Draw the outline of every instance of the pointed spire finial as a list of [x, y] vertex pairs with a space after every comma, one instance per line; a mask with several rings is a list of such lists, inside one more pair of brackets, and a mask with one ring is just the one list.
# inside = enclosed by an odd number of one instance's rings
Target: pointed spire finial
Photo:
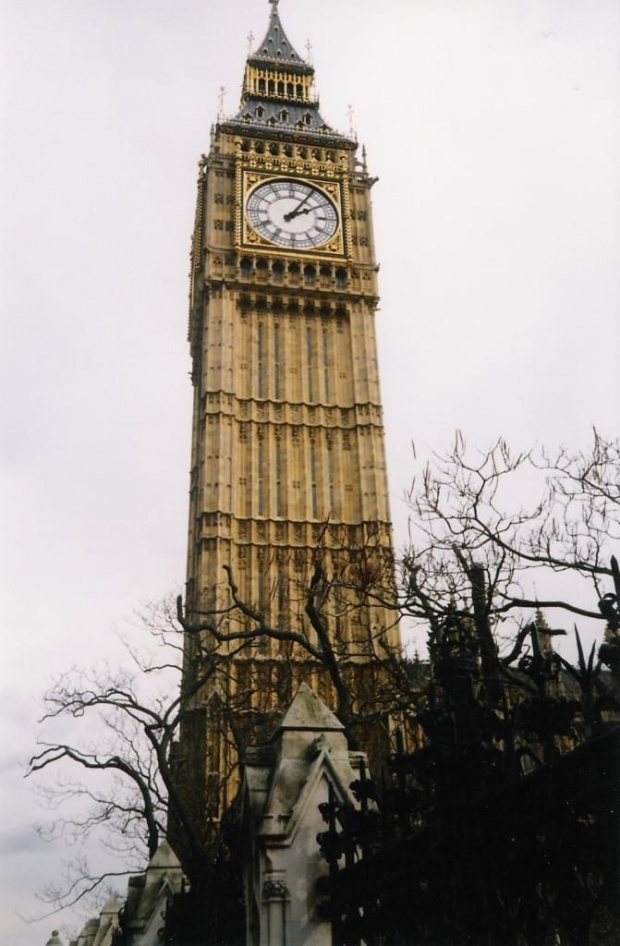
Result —
[[306, 43], [307, 61], [310, 64], [312, 64], [312, 51], [313, 49], [311, 41], [308, 39]]
[[255, 38], [254, 34], [251, 30], [248, 34], [247, 38], [248, 42], [248, 53], [251, 54], [253, 47], [253, 43]]
[[226, 94], [226, 88], [222, 85], [219, 90], [218, 99], [218, 120], [222, 120], [225, 116], [224, 113], [224, 106]]
[[270, 5], [274, 6], [273, 7], [273, 12], [277, 11], [279, 0], [269, 0]]
[[349, 129], [350, 137], [356, 141], [357, 137], [354, 122], [354, 110], [353, 105], [350, 104], [347, 111], [348, 115], [350, 128]]

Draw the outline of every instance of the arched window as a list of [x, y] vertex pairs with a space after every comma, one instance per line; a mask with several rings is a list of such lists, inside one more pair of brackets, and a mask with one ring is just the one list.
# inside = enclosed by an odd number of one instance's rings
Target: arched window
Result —
[[308, 263], [304, 268], [304, 279], [305, 283], [310, 285], [314, 284], [316, 277], [316, 270], [314, 266]]
[[240, 271], [242, 276], [247, 278], [247, 277], [251, 276], [252, 270], [252, 263], [251, 258], [245, 257], [240, 260]]

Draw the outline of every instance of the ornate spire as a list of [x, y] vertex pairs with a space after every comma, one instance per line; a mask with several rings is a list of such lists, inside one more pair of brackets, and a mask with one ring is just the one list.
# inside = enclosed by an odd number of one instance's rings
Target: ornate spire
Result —
[[269, 26], [265, 37], [250, 58], [258, 60], [266, 60], [270, 62], [294, 63], [298, 65], [307, 65], [303, 59], [295, 50], [285, 34], [278, 12], [278, 6], [279, 0], [269, 0], [271, 7]]
[[330, 139], [342, 146], [345, 141], [348, 147], [355, 147], [355, 141], [336, 132], [322, 118], [313, 85], [315, 71], [311, 63], [298, 54], [285, 33], [278, 11], [278, 0], [269, 0], [270, 14], [267, 32], [262, 42], [248, 53], [240, 109], [234, 117], [223, 120], [223, 124], [234, 126], [236, 131], [241, 123], [249, 130], [260, 132], [271, 129], [297, 136], [301, 133], [307, 141], [309, 135], [320, 140]]

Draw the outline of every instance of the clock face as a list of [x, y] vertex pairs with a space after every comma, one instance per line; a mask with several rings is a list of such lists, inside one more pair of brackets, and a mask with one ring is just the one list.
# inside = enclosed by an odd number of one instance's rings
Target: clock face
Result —
[[335, 205], [325, 193], [309, 182], [287, 179], [274, 179], [260, 184], [251, 191], [246, 204], [247, 219], [258, 234], [271, 243], [290, 249], [310, 249], [322, 246], [334, 236], [339, 226], [339, 216]]

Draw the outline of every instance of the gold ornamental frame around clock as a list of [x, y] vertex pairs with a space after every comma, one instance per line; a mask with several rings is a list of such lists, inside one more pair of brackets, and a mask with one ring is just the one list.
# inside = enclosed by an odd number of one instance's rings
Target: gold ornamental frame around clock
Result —
[[[247, 249], [256, 249], [273, 255], [291, 257], [342, 258], [346, 257], [342, 186], [340, 182], [287, 173], [274, 174], [244, 170], [242, 172], [240, 227], [241, 231], [237, 241], [240, 248]], [[246, 216], [247, 201], [251, 191], [258, 185], [271, 181], [287, 180], [293, 179], [310, 186], [324, 193], [330, 199], [337, 209], [339, 223], [336, 233], [324, 244], [315, 248], [296, 248], [292, 250], [277, 246], [265, 239], [253, 229]]]

